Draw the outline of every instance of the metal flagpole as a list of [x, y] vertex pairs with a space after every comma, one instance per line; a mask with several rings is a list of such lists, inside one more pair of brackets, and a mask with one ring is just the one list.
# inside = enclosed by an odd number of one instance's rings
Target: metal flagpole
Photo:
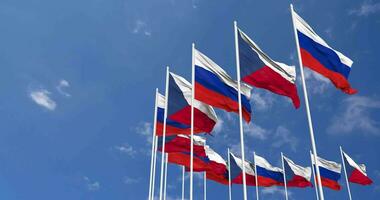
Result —
[[165, 107], [164, 114], [163, 129], [162, 144], [161, 163], [161, 167], [160, 186], [160, 191], [159, 200], [162, 200], [163, 198], [162, 194], [163, 190], [164, 171], [165, 155], [165, 149], [166, 131], [166, 121], [167, 117], [168, 99], [169, 80], [169, 65], [166, 70], [166, 77], [165, 96]]
[[154, 141], [155, 145], [154, 158], [153, 171], [152, 186], [151, 200], [155, 199], [154, 198], [155, 190], [155, 184], [156, 170], [156, 166], [157, 152], [158, 136], [155, 136], [155, 140]]
[[[314, 181], [314, 185], [316, 194], [317, 200], [319, 200], [318, 190], [318, 186], [315, 173], [315, 170], [312, 159], [311, 162], [312, 165], [311, 165]], [[310, 150], [310, 159], [312, 156], [312, 154]]]
[[167, 189], [166, 191], [167, 185], [167, 174], [168, 160], [168, 155], [166, 152], [165, 155], [166, 153], [165, 158], [165, 171], [164, 186], [164, 195], [163, 199], [166, 200], [166, 193]]
[[345, 175], [346, 183], [349, 196], [349, 199], [352, 200], [352, 199], [349, 183], [347, 173], [344, 159], [343, 155], [343, 151], [341, 146], [340, 145], [340, 150], [342, 161], [344, 171]]
[[286, 174], [284, 164], [284, 157], [282, 151], [281, 153], [282, 164], [283, 174], [284, 181], [285, 191], [285, 199], [288, 200], [287, 184]]
[[207, 173], [205, 170], [204, 175], [204, 200], [207, 200], [207, 174], [205, 173]]
[[255, 199], [259, 200], [259, 188], [258, 188], [259, 186], [258, 177], [256, 163], [256, 155], [254, 151], [254, 165], [255, 175], [256, 189], [256, 196], [257, 198]]
[[195, 66], [194, 68], [195, 63], [194, 56], [195, 45], [196, 44], [192, 43], [192, 84], [192, 89], [191, 108], [191, 139], [190, 160], [190, 200], [193, 200], [193, 153], [194, 155], [193, 148], [193, 144], [194, 126], [194, 104], [195, 86]]
[[231, 173], [230, 158], [230, 151], [228, 147], [228, 172], [229, 188], [229, 200], [232, 200], [231, 180]]
[[310, 132], [310, 136], [312, 147], [313, 154], [316, 167], [316, 173], [318, 181], [320, 200], [324, 200], [323, 190], [321, 185], [321, 181], [320, 172], [318, 165], [317, 158], [318, 157], [317, 152], [315, 141], [311, 115], [309, 105], [308, 97], [305, 80], [304, 76], [303, 67], [300, 50], [296, 29], [294, 21], [294, 13], [293, 6], [292, 4], [290, 5], [293, 25], [293, 27], [296, 43], [297, 50], [298, 54], [299, 66], [301, 74], [301, 77], [304, 95], [305, 102], [307, 115], [309, 128]]
[[182, 200], [184, 200], [184, 194], [185, 186], [184, 188], [185, 180], [185, 166], [182, 166]]
[[149, 188], [149, 195], [148, 199], [153, 200], [151, 199], [152, 193], [152, 180], [154, 175], [153, 172], [154, 155], [155, 145], [155, 139], [156, 129], [157, 111], [157, 106], [158, 92], [158, 88], [156, 88], [155, 93], [155, 100], [154, 117], [152, 137], [152, 142], [151, 159], [150, 173]]
[[240, 69], [239, 48], [238, 47], [238, 32], [237, 23], [238, 22], [234, 21], [235, 45], [236, 61], [237, 76], [238, 90], [239, 115], [239, 121], [240, 133], [241, 153], [242, 158], [243, 162], [242, 172], [243, 174], [243, 192], [244, 200], [247, 200], [247, 195], [246, 176], [246, 172], [244, 163], [245, 161], [245, 156], [244, 149], [245, 151], [244, 144], [243, 125], [242, 107], [241, 98], [241, 96]]

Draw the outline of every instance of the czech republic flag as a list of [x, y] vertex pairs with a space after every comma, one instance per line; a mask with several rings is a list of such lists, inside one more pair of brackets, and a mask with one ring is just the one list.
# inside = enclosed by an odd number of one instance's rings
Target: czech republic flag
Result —
[[[191, 109], [192, 87], [190, 83], [182, 77], [179, 76], [173, 73], [170, 73], [169, 80], [168, 103], [168, 119], [183, 124], [187, 125], [191, 125]], [[217, 121], [217, 117], [212, 107], [194, 99], [194, 129], [196, 133], [203, 132], [210, 133], [215, 125]]]
[[331, 80], [331, 81], [335, 86], [337, 88], [348, 94], [355, 94], [358, 90], [353, 89], [348, 81], [348, 77], [350, 72], [353, 61], [338, 51], [330, 47], [307, 23], [297, 13], [293, 12], [293, 22], [296, 28], [300, 51], [303, 65], [309, 68], [327, 78]]
[[[322, 158], [318, 157], [318, 164], [321, 178], [322, 186], [327, 187], [334, 190], [340, 190], [341, 188], [340, 184], [338, 182], [341, 176], [341, 164], [339, 164], [335, 162], [326, 160]], [[311, 159], [313, 164], [313, 167], [315, 167], [314, 159], [313, 155], [311, 155]]]
[[348, 181], [354, 183], [356, 183], [362, 185], [369, 185], [373, 183], [373, 181], [367, 176], [366, 172], [366, 168], [364, 164], [359, 165], [344, 152], [343, 151], [344, 162], [346, 168], [346, 172], [348, 177]]
[[[243, 184], [243, 172], [242, 174], [243, 167], [243, 163], [242, 159], [239, 158], [234, 155], [235, 154], [230, 153], [230, 166], [231, 182], [235, 184]], [[253, 164], [248, 162], [249, 161], [244, 161], [245, 170], [246, 174], [246, 185], [252, 186], [256, 186], [255, 175], [254, 167]]]
[[273, 167], [265, 158], [255, 155], [254, 160], [256, 167], [258, 186], [270, 187], [271, 186], [283, 186], [284, 184], [284, 177], [281, 169], [277, 167]]
[[298, 94], [295, 82], [296, 78], [296, 72], [294, 66], [289, 66], [285, 64], [274, 61], [261, 50], [245, 33], [238, 29], [238, 42], [239, 56], [241, 71], [241, 79], [248, 84], [256, 87], [266, 89], [274, 93], [285, 96], [289, 97], [292, 101], [296, 109], [300, 107], [300, 100]]
[[[165, 152], [168, 153], [181, 153], [179, 152], [186, 153], [190, 153], [191, 149], [191, 143], [190, 136], [181, 134], [179, 135], [166, 136], [165, 143]], [[194, 154], [195, 154], [201, 157], [206, 157], [205, 140], [205, 139], [199, 136], [194, 135], [193, 138], [193, 144]], [[158, 151], [162, 151], [162, 141], [163, 137], [158, 137]]]
[[293, 161], [288, 158], [284, 156], [283, 158], [284, 160], [284, 172], [286, 177], [287, 187], [302, 187], [300, 188], [308, 187], [312, 187], [311, 178], [311, 168], [309, 167], [303, 167], [294, 163]]
[[217, 153], [212, 149], [210, 147], [206, 146], [206, 153], [208, 158], [210, 162], [208, 164], [208, 168], [206, 172], [206, 178], [225, 185], [228, 185], [229, 181], [228, 180], [228, 173], [226, 161]]
[[[190, 130], [190, 125], [183, 124], [167, 118], [166, 123], [166, 131], [165, 135], [167, 136], [179, 134], [190, 134], [191, 128]], [[156, 102], [157, 110], [157, 114], [156, 131], [156, 135], [161, 136], [163, 136], [163, 128], [164, 118], [165, 102], [165, 98], [162, 94], [158, 94], [157, 103]], [[197, 130], [195, 128], [194, 133], [199, 133], [203, 131]]]
[[[209, 58], [203, 54], [199, 51], [195, 49], [194, 51], [195, 67], [195, 98], [198, 100], [215, 107], [226, 110], [228, 112], [232, 112], [239, 113], [238, 94], [238, 87], [237, 82], [230, 77], [224, 70]], [[249, 100], [251, 88], [245, 84], [241, 84], [241, 97], [243, 118], [248, 122], [250, 121], [251, 117], [251, 108]]]

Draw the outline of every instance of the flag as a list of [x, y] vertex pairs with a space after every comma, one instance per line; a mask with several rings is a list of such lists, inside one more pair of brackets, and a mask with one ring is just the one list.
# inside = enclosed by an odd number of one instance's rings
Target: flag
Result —
[[285, 96], [289, 97], [292, 101], [295, 108], [299, 108], [300, 104], [300, 100], [298, 94], [295, 82], [296, 80], [296, 72], [294, 66], [289, 66], [285, 64], [278, 62], [274, 61], [261, 50], [245, 33], [238, 29], [238, 41], [239, 57], [241, 69], [241, 80], [253, 86], [260, 88], [266, 89], [274, 93]]
[[[243, 184], [243, 172], [242, 174], [243, 167], [243, 163], [242, 159], [239, 158], [230, 153], [230, 166], [231, 182], [237, 184]], [[250, 163], [246, 161], [244, 161], [245, 170], [246, 174], [246, 185], [255, 186], [256, 184], [255, 177], [255, 173], [254, 169], [253, 164]]]
[[[171, 163], [183, 166], [187, 167], [185, 168], [190, 168], [190, 165], [191, 157], [189, 152], [177, 152], [175, 153], [168, 153], [168, 162]], [[193, 156], [193, 171], [198, 172], [206, 171], [208, 168], [208, 164], [209, 162], [208, 158], [204, 156], [200, 156], [194, 153]]]
[[207, 172], [206, 170], [206, 178], [225, 185], [228, 185], [228, 173], [226, 161], [217, 153], [212, 149], [208, 146], [206, 146], [206, 153], [209, 160]]
[[309, 68], [327, 78], [339, 89], [348, 94], [353, 94], [357, 93], [357, 90], [353, 89], [348, 81], [348, 77], [350, 72], [353, 61], [338, 51], [330, 47], [301, 17], [295, 12], [293, 12], [294, 20], [294, 24], [296, 28], [300, 51], [303, 65]]
[[[326, 160], [322, 158], [318, 157], [318, 164], [321, 178], [322, 186], [327, 187], [334, 190], [340, 190], [341, 188], [340, 184], [338, 182], [341, 176], [341, 164], [339, 164], [335, 162]], [[315, 164], [313, 155], [311, 155], [311, 159], [314, 167], [315, 169]]]
[[[165, 143], [165, 152], [168, 153], [190, 153], [191, 149], [191, 141], [190, 136], [186, 135], [179, 134], [179, 135], [166, 136]], [[194, 154], [195, 154], [201, 157], [206, 157], [205, 143], [205, 139], [199, 136], [194, 135], [193, 138], [193, 146]], [[162, 141], [163, 137], [158, 137], [158, 150], [162, 152]]]
[[265, 158], [255, 155], [254, 160], [254, 161], [256, 165], [257, 177], [259, 187], [260, 186], [268, 187], [273, 186], [283, 186], [284, 184], [284, 177], [281, 169], [277, 167], [273, 167]]
[[362, 185], [369, 185], [373, 183], [373, 182], [368, 176], [366, 173], [366, 166], [363, 164], [359, 165], [351, 158], [344, 152], [343, 152], [346, 170], [347, 175], [348, 177], [348, 181], [354, 183], [356, 183]]
[[[166, 136], [174, 135], [179, 134], [190, 134], [191, 130], [191, 129], [190, 125], [183, 124], [167, 118], [166, 121]], [[156, 135], [161, 136], [163, 135], [164, 112], [165, 108], [165, 98], [162, 94], [158, 94], [157, 105], [157, 114], [156, 131]], [[199, 133], [203, 131], [198, 130], [194, 130], [194, 133]]]
[[[213, 61], [205, 55], [199, 51], [195, 49], [194, 51], [195, 67], [195, 98], [198, 100], [215, 107], [226, 110], [228, 112], [232, 112], [239, 113], [238, 94], [238, 87], [237, 82], [230, 77], [224, 70]], [[241, 84], [241, 95], [242, 111], [243, 117], [248, 123], [251, 118], [250, 93], [251, 88], [245, 84]]]
[[288, 158], [284, 156], [283, 158], [284, 160], [284, 171], [286, 178], [287, 186], [290, 187], [302, 187], [300, 188], [306, 187], [310, 187], [312, 186], [311, 179], [311, 168], [309, 167], [303, 167], [294, 163], [293, 161]]
[[[183, 78], [171, 72], [169, 77], [168, 112], [168, 118], [175, 121], [183, 124], [190, 125], [191, 123], [191, 111], [192, 91], [192, 87], [190, 83]], [[201, 102], [197, 100], [194, 100], [194, 128], [195, 132], [205, 132], [210, 133], [213, 129], [216, 123], [217, 119], [215, 112], [212, 107]]]

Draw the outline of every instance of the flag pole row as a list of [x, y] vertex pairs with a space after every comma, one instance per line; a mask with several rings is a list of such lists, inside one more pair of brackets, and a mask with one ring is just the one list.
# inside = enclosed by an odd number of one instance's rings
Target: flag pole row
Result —
[[[285, 157], [281, 151], [282, 168], [273, 167], [263, 158], [254, 154], [253, 166], [246, 161], [243, 122], [250, 123], [252, 110], [250, 105], [251, 89], [255, 87], [268, 90], [275, 94], [290, 98], [296, 110], [300, 107], [300, 100], [297, 92], [295, 67], [273, 60], [245, 33], [238, 26], [234, 20], [234, 38], [237, 78], [233, 80], [219, 65], [195, 48], [196, 44], [192, 43], [191, 83], [182, 77], [171, 72], [167, 66], [166, 71], [165, 95], [159, 94], [157, 88], [154, 112], [154, 126], [153, 130], [148, 199], [153, 200], [155, 196], [155, 184], [157, 151], [162, 151], [161, 160], [159, 200], [166, 200], [167, 162], [183, 165], [182, 199], [184, 199], [184, 192], [185, 166], [189, 171], [189, 199], [193, 200], [193, 173], [203, 169], [194, 169], [194, 163], [200, 158], [207, 158], [211, 160], [209, 164], [196, 163], [196, 167], [204, 166], [204, 199], [206, 199], [206, 179], [210, 179], [229, 186], [229, 199], [231, 200], [231, 184], [243, 184], [243, 199], [247, 200], [247, 185], [258, 185], [263, 182], [258, 173], [267, 167], [278, 175], [276, 181], [285, 186], [285, 195], [288, 200], [287, 191], [288, 187], [293, 187], [287, 180], [284, 170], [294, 162]], [[329, 79], [337, 88], [347, 94], [354, 94], [358, 91], [352, 88], [348, 80], [349, 75], [353, 61], [338, 51], [330, 47], [294, 10], [291, 3], [290, 8], [299, 66], [300, 71], [311, 144], [311, 152], [312, 170], [305, 169], [303, 173], [310, 174], [307, 178], [311, 179], [311, 170], [313, 173], [317, 199], [324, 200], [323, 188], [324, 178], [319, 169], [331, 168], [332, 174], [340, 177], [340, 164], [322, 159], [318, 156], [304, 72], [304, 66]], [[232, 154], [228, 148], [228, 170], [226, 161], [206, 144], [204, 140], [195, 135], [201, 133], [211, 133], [218, 120], [213, 107], [230, 112], [236, 112], [239, 116], [240, 150], [241, 160], [235, 157], [231, 160]], [[346, 162], [359, 172], [362, 184], [370, 184], [365, 169], [358, 165], [341, 150], [342, 161], [350, 200], [352, 199], [349, 184], [350, 180], [347, 175]], [[241, 169], [240, 176], [241, 183], [231, 179], [237, 166]], [[174, 152], [173, 147], [178, 141], [185, 142], [180, 145], [181, 152]], [[208, 170], [210, 163], [217, 169], [222, 170], [217, 172]], [[258, 186], [256, 187], [256, 195], [259, 200]], [[235, 163], [236, 167], [231, 167], [231, 161]], [[330, 185], [326, 187], [337, 187]], [[259, 163], [263, 163], [264, 167]]]

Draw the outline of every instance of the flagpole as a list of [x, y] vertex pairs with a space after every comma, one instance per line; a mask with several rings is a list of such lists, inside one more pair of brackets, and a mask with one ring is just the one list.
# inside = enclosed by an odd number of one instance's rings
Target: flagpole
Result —
[[237, 23], [238, 22], [234, 21], [234, 25], [235, 43], [236, 65], [237, 73], [238, 93], [239, 114], [239, 121], [240, 133], [241, 153], [242, 158], [243, 162], [242, 173], [243, 171], [243, 194], [244, 200], [247, 200], [247, 192], [245, 168], [244, 162], [245, 162], [244, 142], [243, 127], [243, 120], [242, 112], [241, 89], [241, 85], [240, 80], [241, 82], [240, 71], [240, 61], [239, 57], [238, 38], [238, 34]]
[[259, 188], [258, 188], [259, 186], [258, 177], [256, 163], [256, 153], [254, 152], [253, 151], [254, 155], [254, 165], [255, 175], [256, 191], [256, 199], [259, 200]]
[[298, 39], [295, 25], [294, 20], [294, 13], [293, 6], [292, 4], [290, 5], [291, 11], [292, 19], [294, 35], [295, 37], [297, 50], [298, 54], [299, 66], [301, 74], [301, 77], [304, 95], [305, 102], [307, 115], [309, 128], [310, 132], [310, 136], [312, 147], [313, 155], [316, 167], [316, 173], [318, 181], [320, 200], [324, 200], [323, 190], [322, 187], [321, 182], [320, 171], [318, 166], [317, 157], [318, 157], [314, 135], [312, 120], [309, 105], [308, 95], [307, 92], [305, 79], [303, 70], [303, 66], [301, 56], [299, 43]]
[[155, 98], [154, 117], [152, 137], [152, 142], [151, 159], [150, 173], [149, 186], [149, 194], [148, 199], [153, 200], [151, 199], [152, 193], [152, 188], [153, 170], [154, 157], [155, 143], [155, 137], [156, 129], [157, 111], [157, 106], [158, 92], [158, 88], [156, 88], [155, 93]]
[[157, 152], [158, 136], [153, 137], [155, 138], [154, 142], [155, 142], [154, 160], [153, 169], [152, 187], [151, 200], [155, 199], [154, 198], [155, 188], [155, 184], [156, 170], [156, 166]]
[[184, 194], [185, 186], [184, 188], [185, 180], [185, 166], [182, 166], [182, 198], [180, 199], [184, 200]]
[[228, 147], [228, 172], [229, 188], [229, 200], [232, 200], [232, 196], [231, 183], [231, 173], [230, 158], [230, 150]]
[[205, 170], [204, 175], [204, 200], [207, 200], [207, 177], [206, 173], [207, 173]]
[[164, 187], [164, 200], [166, 200], [166, 195], [167, 197], [166, 193], [167, 189], [166, 191], [167, 187], [167, 174], [168, 160], [168, 153], [164, 153], [166, 154], [165, 157], [165, 172]]
[[352, 199], [349, 183], [347, 173], [344, 159], [343, 155], [343, 151], [341, 146], [340, 145], [340, 150], [342, 162], [345, 175], [346, 183], [349, 196], [349, 200], [353, 200]]
[[286, 174], [284, 164], [284, 157], [282, 152], [281, 151], [282, 166], [283, 172], [284, 184], [285, 188], [284, 186], [285, 190], [285, 199], [288, 200], [287, 184]]
[[[316, 179], [315, 170], [312, 159], [311, 160], [311, 165], [314, 181], [314, 185], [316, 194], [317, 200], [319, 200], [318, 189], [318, 185]], [[312, 154], [310, 150], [310, 159], [312, 156]]]
[[160, 186], [160, 191], [159, 200], [162, 200], [163, 198], [162, 194], [163, 190], [164, 171], [165, 153], [165, 149], [166, 131], [166, 121], [167, 117], [168, 99], [169, 80], [169, 66], [167, 66], [166, 73], [166, 77], [165, 96], [165, 108], [164, 113], [163, 130], [162, 143], [161, 162], [161, 167]]
[[195, 87], [195, 69], [194, 65], [195, 65], [194, 59], [194, 55], [195, 45], [196, 44], [192, 43], [192, 78], [191, 76], [192, 82], [192, 89], [191, 108], [191, 135], [190, 140], [191, 138], [190, 157], [190, 192], [189, 190], [190, 196], [190, 200], [193, 200], [193, 153], [194, 155], [193, 148], [193, 144], [194, 126], [194, 105]]

